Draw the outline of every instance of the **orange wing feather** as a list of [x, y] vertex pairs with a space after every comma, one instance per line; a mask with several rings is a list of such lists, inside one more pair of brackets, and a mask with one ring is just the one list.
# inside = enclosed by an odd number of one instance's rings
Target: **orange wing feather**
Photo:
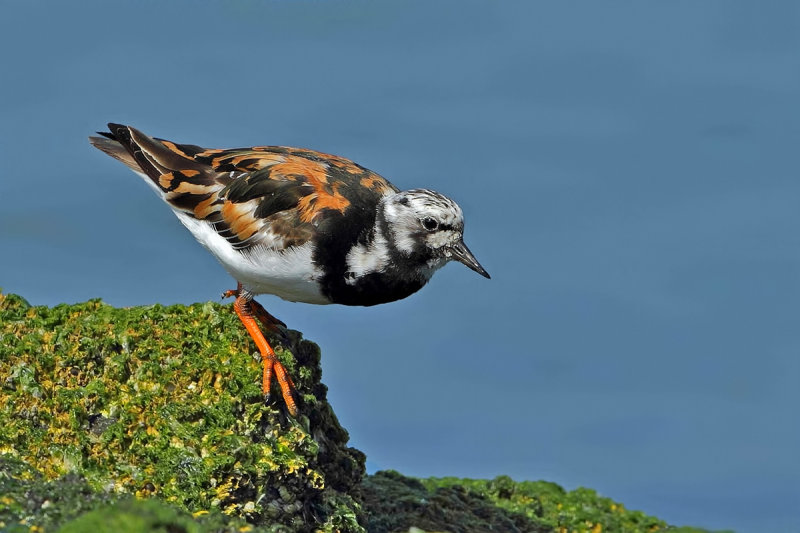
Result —
[[260, 243], [280, 248], [302, 244], [313, 238], [322, 222], [336, 215], [344, 215], [355, 204], [362, 208], [374, 206], [382, 196], [398, 191], [393, 185], [380, 176], [345, 158], [310, 150], [276, 146], [259, 146], [248, 148], [223, 150], [202, 148], [149, 137], [131, 127], [109, 124], [112, 134], [104, 134], [108, 139], [93, 138], [95, 145], [133, 168], [145, 172], [173, 207], [197, 219], [207, 221], [236, 248], [243, 249]]

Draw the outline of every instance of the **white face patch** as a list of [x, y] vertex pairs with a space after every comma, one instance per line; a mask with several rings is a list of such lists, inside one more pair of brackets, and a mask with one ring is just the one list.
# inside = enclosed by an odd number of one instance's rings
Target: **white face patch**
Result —
[[[450, 199], [438, 193], [423, 189], [404, 191], [388, 197], [384, 201], [384, 215], [392, 235], [393, 244], [401, 253], [410, 254], [421, 244], [434, 250], [459, 241], [462, 237], [463, 213], [460, 207]], [[425, 229], [423, 222], [426, 218], [432, 218], [441, 229], [430, 231]]]
[[346, 258], [347, 271], [345, 281], [349, 285], [354, 285], [358, 279], [367, 274], [384, 270], [389, 262], [388, 242], [380, 230], [376, 227], [374, 240], [369, 246], [361, 245], [356, 245], [351, 249]]

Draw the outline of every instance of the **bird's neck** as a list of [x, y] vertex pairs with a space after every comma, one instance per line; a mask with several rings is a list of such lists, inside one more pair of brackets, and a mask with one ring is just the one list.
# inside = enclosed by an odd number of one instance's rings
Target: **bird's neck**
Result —
[[329, 273], [322, 282], [323, 291], [332, 302], [350, 305], [373, 305], [402, 299], [415, 292], [427, 283], [436, 268], [430, 268], [420, 253], [409, 253], [403, 242], [398, 246], [398, 232], [393, 230], [392, 224], [387, 218], [384, 210], [385, 202], [381, 202], [378, 206], [374, 222], [360, 233], [355, 242], [346, 253], [343, 264]]

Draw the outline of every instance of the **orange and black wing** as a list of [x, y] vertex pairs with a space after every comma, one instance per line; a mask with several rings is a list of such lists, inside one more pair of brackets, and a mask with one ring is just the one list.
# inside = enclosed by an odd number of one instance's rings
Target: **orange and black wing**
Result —
[[256, 245], [263, 245], [278, 249], [301, 245], [340, 221], [365, 210], [372, 211], [382, 196], [396, 192], [396, 188], [382, 177], [347, 159], [310, 150], [273, 146], [219, 150], [175, 143], [149, 137], [131, 127], [109, 124], [110, 133], [103, 133], [105, 138], [92, 138], [93, 144], [137, 171], [145, 173], [174, 209], [209, 223], [237, 249], [246, 249]]

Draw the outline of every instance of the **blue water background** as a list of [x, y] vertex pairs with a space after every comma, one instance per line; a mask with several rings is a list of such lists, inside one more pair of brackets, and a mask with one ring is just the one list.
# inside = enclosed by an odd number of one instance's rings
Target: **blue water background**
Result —
[[356, 446], [367, 453], [369, 470], [393, 468], [406, 474], [551, 480], [570, 488], [585, 486], [668, 521], [743, 532], [800, 531], [800, 327], [800, 4], [792, 2], [608, 2], [340, 1], [242, 2], [3, 2], [0, 20], [0, 286], [41, 305], [99, 297], [117, 306], [214, 300], [232, 282], [137, 176], [88, 146], [85, 137], [109, 121], [130, 123], [156, 136], [213, 147], [276, 144], [303, 146], [350, 157], [405, 188], [430, 187], [455, 197], [466, 213], [466, 241], [494, 278], [489, 282], [460, 265], [447, 266], [421, 293], [399, 303], [367, 309], [307, 306], [262, 297], [269, 310], [322, 346], [324, 376], [334, 408]]

